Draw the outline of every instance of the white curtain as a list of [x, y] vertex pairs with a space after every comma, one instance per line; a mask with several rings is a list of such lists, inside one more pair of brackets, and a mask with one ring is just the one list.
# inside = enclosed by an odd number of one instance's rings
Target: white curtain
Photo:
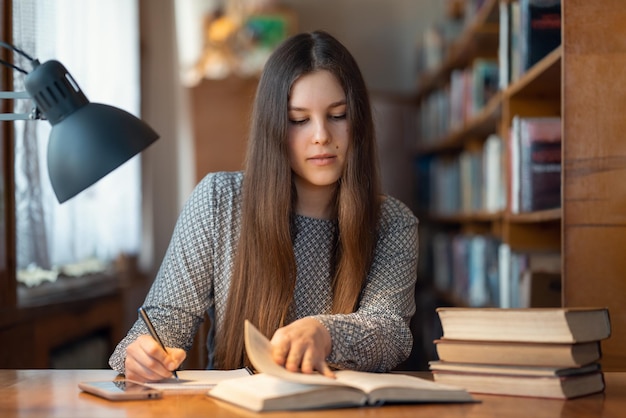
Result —
[[[45, 121], [27, 121], [16, 125], [16, 147], [15, 166], [16, 183], [17, 251], [18, 271], [35, 266], [40, 269], [49, 270], [95, 258], [107, 263], [121, 253], [135, 254], [139, 251], [141, 232], [141, 207], [140, 156], [135, 157], [88, 189], [63, 204], [58, 203], [50, 184], [46, 164], [47, 140], [51, 125]], [[55, 58], [66, 67], [90, 101], [116, 106], [138, 116], [140, 105], [138, 4], [136, 0], [14, 0], [14, 44], [42, 62]], [[16, 74], [16, 89], [22, 90], [23, 76]], [[25, 70], [32, 70], [27, 60], [17, 60]]]

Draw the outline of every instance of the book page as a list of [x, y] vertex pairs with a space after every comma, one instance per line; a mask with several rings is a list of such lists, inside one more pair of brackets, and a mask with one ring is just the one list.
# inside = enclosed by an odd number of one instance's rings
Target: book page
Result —
[[460, 391], [458, 387], [445, 385], [428, 380], [403, 374], [362, 372], [358, 371], [342, 370], [337, 373], [337, 380], [348, 385], [359, 389], [366, 393], [371, 393], [376, 390], [383, 388], [396, 389], [409, 389], [417, 391], [425, 391], [440, 392], [445, 391], [456, 392]]

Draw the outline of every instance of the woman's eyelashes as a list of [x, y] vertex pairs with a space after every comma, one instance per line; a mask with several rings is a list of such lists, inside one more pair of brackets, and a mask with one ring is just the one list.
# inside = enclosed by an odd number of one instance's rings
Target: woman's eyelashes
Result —
[[[304, 118], [300, 119], [296, 118], [289, 118], [289, 122], [293, 125], [303, 125], [310, 121], [310, 119], [308, 118]], [[344, 113], [340, 113], [342, 114], [330, 115], [329, 114], [328, 119], [332, 121], [341, 121], [346, 119], [346, 114]]]
[[330, 118], [334, 120], [345, 120], [346, 118], [346, 114], [344, 113], [336, 115], [331, 115]]
[[292, 125], [304, 125], [310, 119], [296, 119], [290, 118], [289, 121]]

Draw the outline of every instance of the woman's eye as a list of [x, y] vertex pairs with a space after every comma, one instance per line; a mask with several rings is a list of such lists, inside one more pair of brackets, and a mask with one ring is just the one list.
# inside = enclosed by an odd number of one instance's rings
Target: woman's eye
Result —
[[305, 124], [308, 120], [309, 119], [290, 119], [289, 122], [293, 125], [301, 125]]
[[336, 120], [342, 120], [346, 119], [346, 114], [344, 113], [337, 115], [331, 115], [331, 119]]

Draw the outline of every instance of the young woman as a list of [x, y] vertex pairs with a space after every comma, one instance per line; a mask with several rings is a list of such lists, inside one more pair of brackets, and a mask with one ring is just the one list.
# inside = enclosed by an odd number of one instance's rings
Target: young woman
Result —
[[415, 310], [414, 293], [417, 264], [417, 220], [408, 208], [396, 199], [380, 194], [374, 130], [368, 94], [358, 66], [346, 48], [326, 32], [301, 33], [287, 40], [272, 54], [263, 71], [256, 95], [244, 172], [209, 174], [199, 183], [181, 213], [163, 263], [144, 304], [167, 349], [167, 353], [151, 338], [142, 322], [137, 321], [110, 358], [110, 366], [130, 379], [146, 381], [169, 377], [183, 360], [206, 310], [211, 318], [211, 330], [207, 343], [209, 350], [209, 368], [231, 369], [247, 365], [243, 340], [243, 323], [247, 318], [271, 339], [274, 360], [290, 370], [334, 376], [331, 367], [385, 372], [406, 359], [413, 344], [408, 322]]

